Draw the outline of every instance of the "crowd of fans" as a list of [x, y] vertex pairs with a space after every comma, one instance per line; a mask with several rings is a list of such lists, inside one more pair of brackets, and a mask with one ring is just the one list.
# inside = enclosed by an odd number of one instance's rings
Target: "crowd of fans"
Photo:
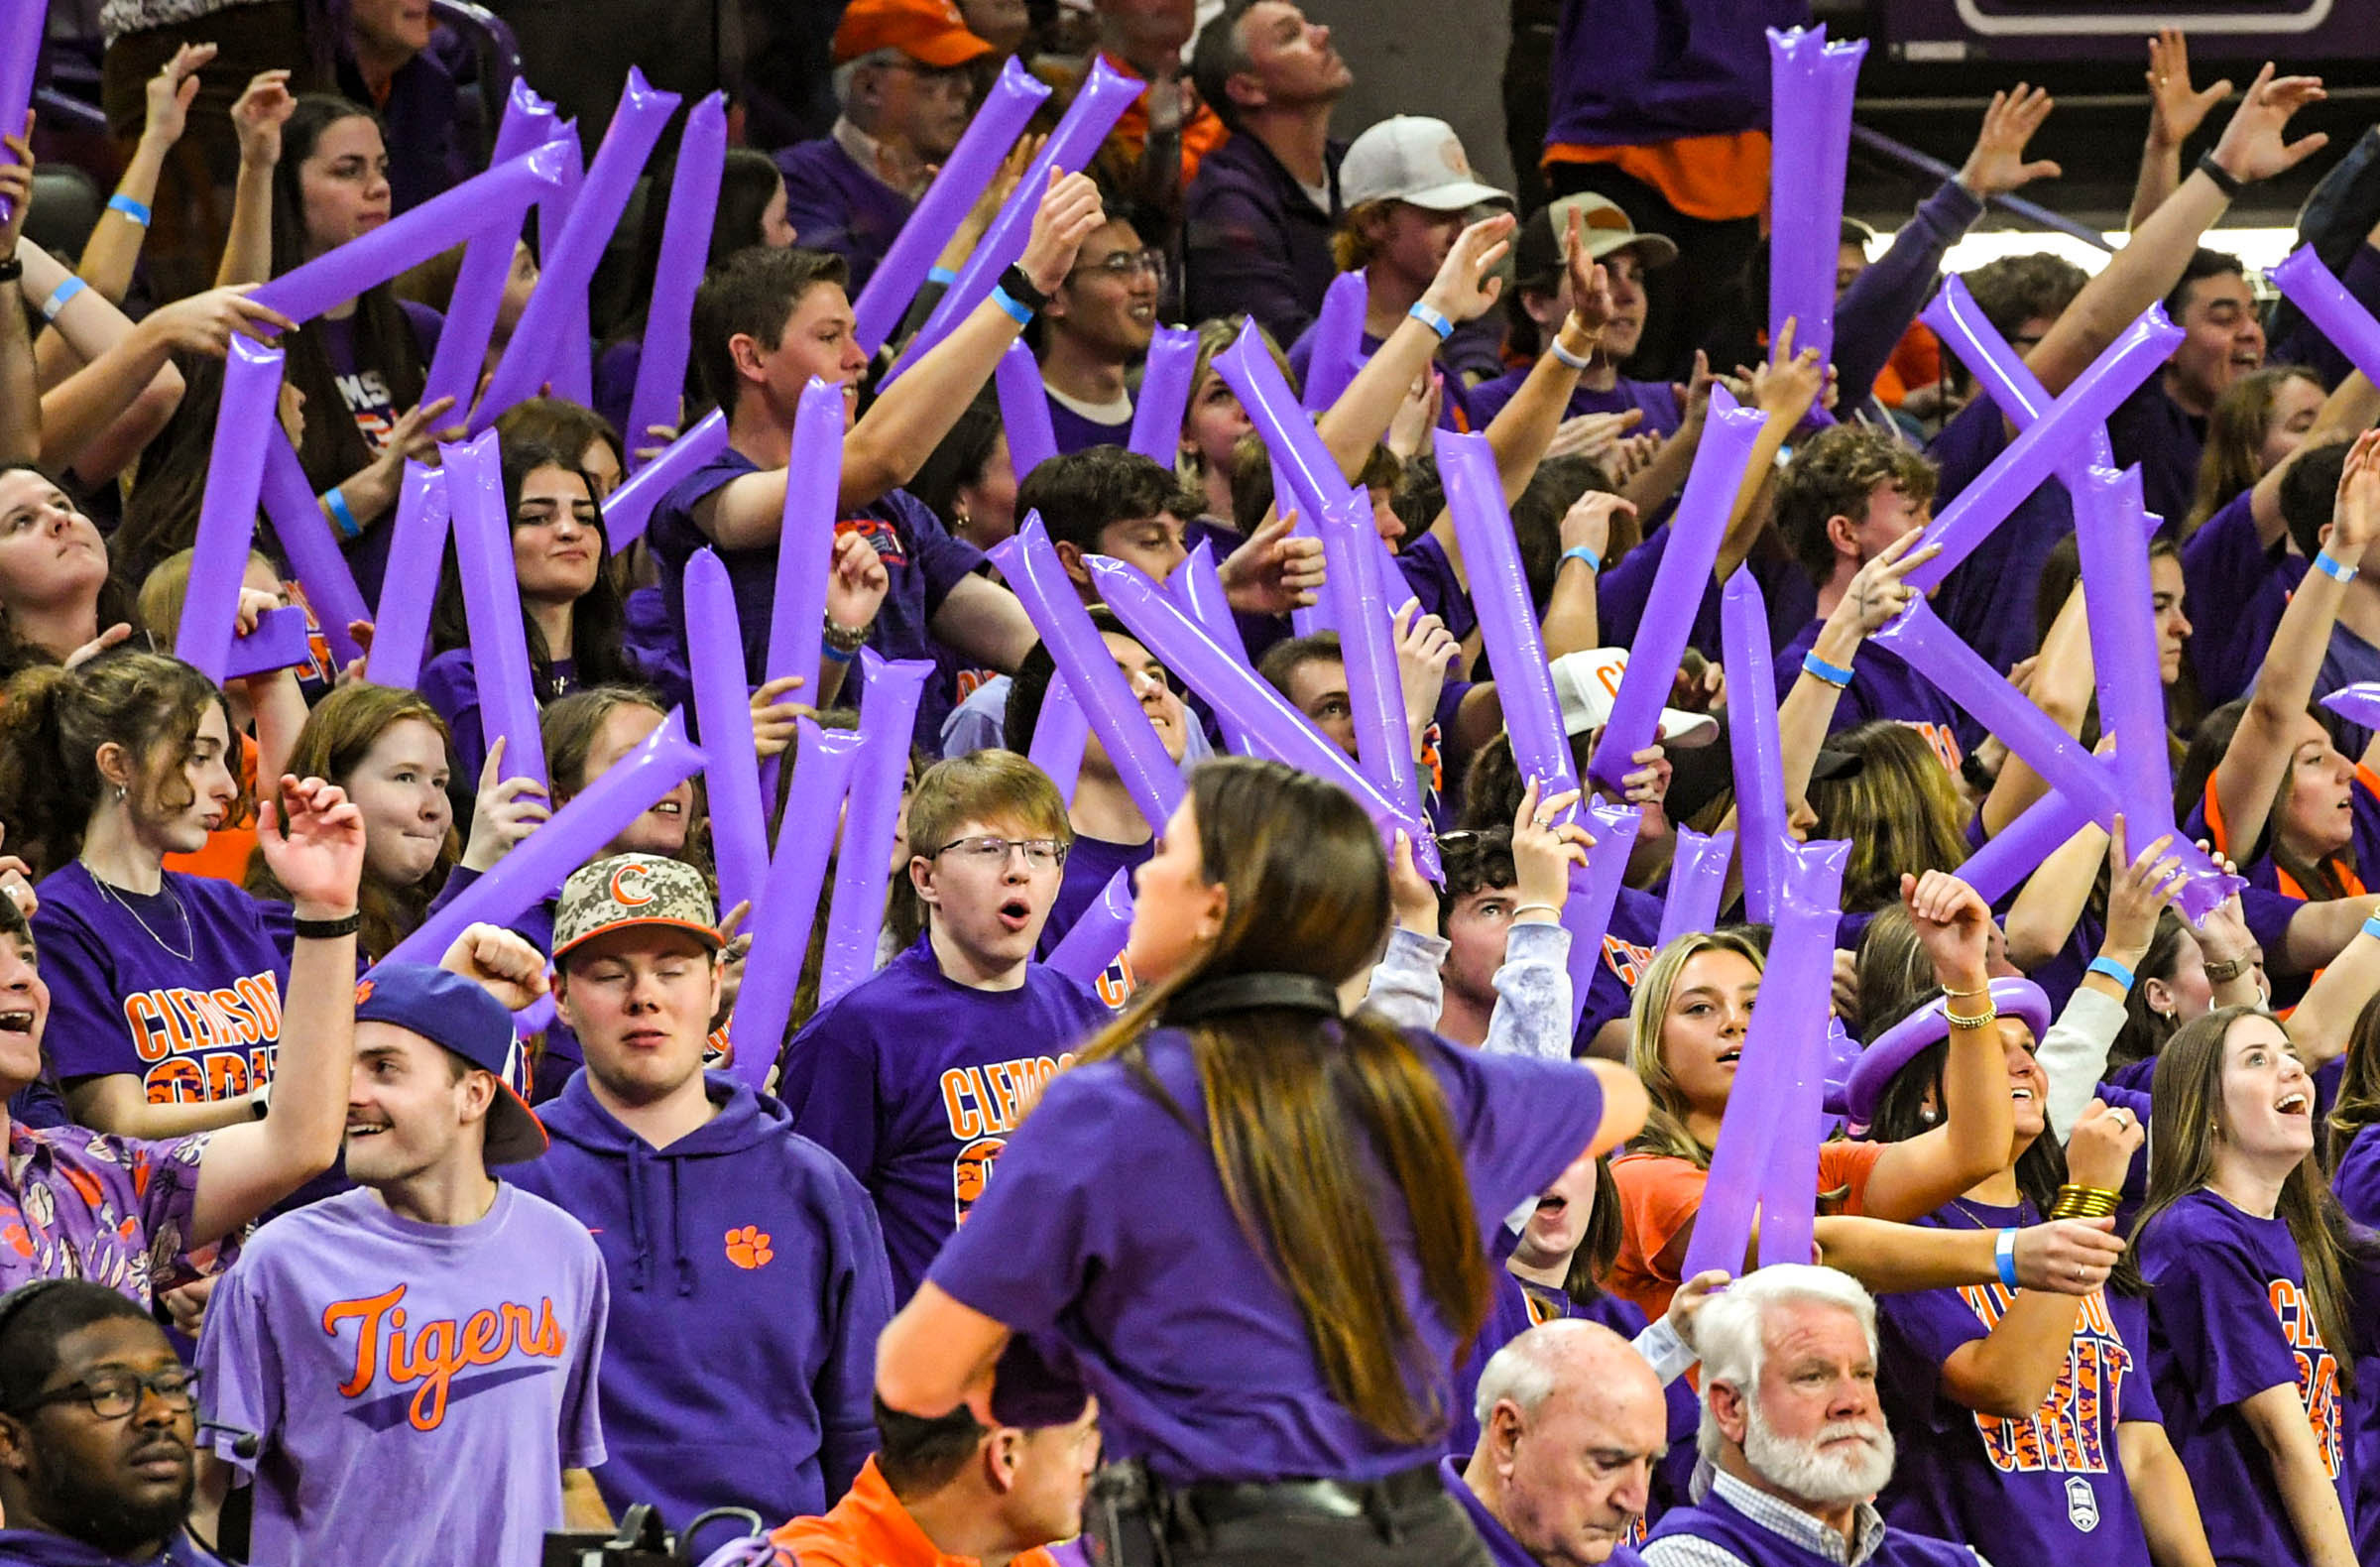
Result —
[[[665, 145], [595, 298], [590, 401], [480, 409], [494, 429], [538, 735], [508, 726], [451, 561], [416, 680], [378, 682], [311, 606], [299, 562], [260, 516], [236, 627], [305, 610], [301, 662], [217, 683], [174, 654], [235, 339], [285, 355], [277, 418], [366, 602], [402, 509], [474, 410], [425, 393], [464, 249], [299, 323], [255, 292], [474, 177], [489, 139], [456, 111], [466, 61], [417, 0], [108, 0], [115, 195], [86, 233], [41, 210], [30, 125], [0, 140], [0, 1563], [530, 1563], [652, 1509], [687, 1561], [845, 1563], [2046, 1564], [2103, 1550], [2111, 1567], [2380, 1562], [2380, 367], [2277, 321], [2217, 226], [2242, 189], [2320, 154], [2292, 117], [2322, 95], [2270, 65], [2235, 92], [2153, 40], [2129, 241], [2096, 273], [2016, 254], [1960, 282], [2051, 400], [2161, 304], [2181, 345], [2105, 422], [2159, 523], [2147, 551], [2175, 833], [2084, 824], [1988, 903], [1961, 867], [2052, 792], [2052, 783], [1887, 641], [1934, 552], [1925, 532], [2032, 416], [1998, 405], [1918, 317], [1967, 227], [2020, 187], [2055, 202], [2036, 87], [1994, 96], [1970, 154], [1890, 237], [1844, 225], [1831, 348], [1769, 335], [1766, 28], [1809, 21], [1797, 0], [1697, 8], [1693, 50], [1663, 41], [1648, 8], [1566, 2], [1515, 100], [1530, 201], [1480, 180], [1455, 131], [1403, 116], [1346, 126], [1332, 33], [1288, 0], [848, 0], [833, 40], [831, 130], [727, 152], [674, 422], [629, 428], [664, 260]], [[706, 777], [676, 784], [521, 913], [407, 944], [694, 706], [687, 603], [723, 565], [772, 821], [837, 759], [797, 737], [864, 726], [871, 660], [930, 664], [905, 771], [881, 916], [856, 985], [836, 983], [825, 900], [815, 929], [754, 949]], [[1812, 1258], [1695, 1246], [1772, 931], [1732, 869], [1715, 921], [1665, 918], [1682, 835], [1739, 827], [1730, 743], [1739, 722], [1773, 727], [1792, 834], [1845, 843], [1830, 1025], [1847, 1042], [1813, 1181]], [[1516, 757], [1437, 452], [1484, 435], [1580, 777], [1647, 627], [1689, 625], [1655, 742], [1602, 792], [1642, 814], [1599, 950], [1573, 954], [1588, 816]], [[1933, 612], [2085, 752], [2103, 736], [2075, 502], [2050, 479], [1924, 597]], [[1160, 584], [1213, 576], [1248, 667], [1356, 764], [1376, 735], [1410, 748], [1420, 810], [1386, 845], [1333, 784], [1240, 734], [1103, 601], [1110, 560]], [[1395, 568], [1378, 602], [1351, 601], [1219, 359], [1250, 327], [1273, 369], [1342, 384], [1315, 430]], [[1018, 58], [1056, 89], [879, 352], [851, 303]], [[1143, 719], [1184, 780], [1169, 820], [1138, 787], [1137, 758], [1046, 740], [1087, 700], [995, 553], [1034, 518]], [[806, 388], [841, 389], [816, 679], [767, 675]], [[1756, 423], [1710, 577], [1660, 571], [1706, 431]], [[1099, 62], [1142, 85], [1089, 167], [1021, 186], [1037, 139]], [[1030, 230], [998, 291], [888, 375], [1006, 204]], [[616, 549], [606, 507], [630, 474], [715, 411], [723, 440]], [[1154, 334], [1194, 330], [1179, 431], [1135, 441]], [[1722, 587], [1758, 584], [1774, 693], [1725, 663]], [[996, 367], [1023, 343], [1055, 456], [1013, 457]], [[2346, 293], [2380, 312], [2380, 213], [2332, 210]], [[782, 1037], [736, 1027], [747, 972], [799, 970]], [[1316, 365], [1335, 280], [1359, 277], [1359, 359]], [[539, 248], [518, 244], [488, 371], [540, 287]], [[2182, 850], [2196, 843], [2241, 885], [2184, 913]], [[1346, 620], [1390, 627], [1389, 720]], [[1052, 964], [1133, 892], [1129, 940]]]

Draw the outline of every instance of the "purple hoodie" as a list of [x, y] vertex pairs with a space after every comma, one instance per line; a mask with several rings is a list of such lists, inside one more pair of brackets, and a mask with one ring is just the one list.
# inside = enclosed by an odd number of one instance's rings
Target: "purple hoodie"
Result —
[[135, 1563], [131, 1558], [115, 1556], [75, 1538], [36, 1529], [0, 1529], [0, 1567], [226, 1567], [222, 1560], [184, 1534], [172, 1541], [163, 1554]]
[[821, 1512], [848, 1489], [877, 1441], [871, 1404], [876, 1338], [891, 1316], [891, 1284], [881, 1231], [868, 1193], [831, 1153], [794, 1132], [786, 1109], [723, 1074], [706, 1079], [716, 1116], [668, 1147], [655, 1149], [600, 1106], [584, 1072], [539, 1112], [552, 1145], [537, 1161], [507, 1168], [507, 1178], [572, 1213], [593, 1235], [611, 1282], [611, 1324], [599, 1386], [608, 1460], [594, 1475], [614, 1513], [633, 1502], [653, 1502], [672, 1529], [712, 1507], [746, 1507], [773, 1520]]

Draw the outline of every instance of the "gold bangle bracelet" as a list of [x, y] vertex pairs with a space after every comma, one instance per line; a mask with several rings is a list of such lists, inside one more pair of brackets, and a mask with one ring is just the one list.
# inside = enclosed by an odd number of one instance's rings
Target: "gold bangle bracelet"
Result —
[[1999, 1015], [1995, 1007], [1978, 1016], [1966, 1017], [1950, 1012], [1946, 1007], [1944, 1016], [1949, 1025], [1955, 1029], [1972, 1029], [1990, 1026], [1996, 1022]]
[[1988, 981], [1984, 986], [1966, 990], [1944, 988], [1944, 996], [1954, 999], [1964, 999], [1990, 994], [1990, 987]]

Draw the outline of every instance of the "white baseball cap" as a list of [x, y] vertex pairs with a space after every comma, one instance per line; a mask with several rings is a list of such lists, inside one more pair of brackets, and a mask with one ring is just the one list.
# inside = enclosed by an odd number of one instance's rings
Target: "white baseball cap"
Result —
[[[1599, 730], [1608, 721], [1627, 662], [1627, 649], [1606, 648], [1568, 653], [1550, 661], [1549, 669], [1562, 709], [1566, 733], [1574, 736]], [[1721, 733], [1718, 721], [1709, 715], [1662, 707], [1657, 739], [1668, 749], [1693, 748], [1709, 745]]]
[[1362, 133], [1347, 151], [1340, 172], [1341, 196], [1347, 208], [1376, 200], [1398, 200], [1436, 211], [1456, 211], [1484, 203], [1512, 201], [1510, 194], [1478, 181], [1462, 144], [1451, 126], [1440, 119], [1399, 115], [1373, 125]]

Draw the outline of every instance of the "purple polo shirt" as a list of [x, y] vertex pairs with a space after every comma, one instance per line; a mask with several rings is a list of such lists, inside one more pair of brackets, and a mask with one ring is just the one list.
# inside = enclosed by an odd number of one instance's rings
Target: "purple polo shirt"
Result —
[[856, 297], [883, 259], [914, 207], [910, 199], [859, 166], [836, 140], [829, 136], [783, 148], [774, 155], [787, 194], [786, 217], [801, 247], [843, 255], [852, 269], [847, 292]]
[[1314, 318], [1337, 270], [1330, 239], [1340, 213], [1337, 193], [1338, 170], [1347, 148], [1335, 139], [1326, 146], [1326, 178], [1332, 192], [1331, 210], [1318, 207], [1270, 151], [1253, 134], [1238, 133], [1203, 158], [1185, 197], [1186, 316], [1194, 321], [1246, 311], [1280, 344], [1294, 340]]
[[[1399, 1443], [1367, 1426], [1332, 1396], [1303, 1319], [1277, 1270], [1237, 1218], [1210, 1150], [1201, 1083], [1184, 1033], [1160, 1028], [1143, 1039], [1144, 1070], [1116, 1059], [1081, 1064], [1052, 1078], [1039, 1106], [1006, 1145], [997, 1177], [934, 1263], [928, 1278], [956, 1299], [1022, 1334], [1063, 1340], [1099, 1403], [1111, 1455], [1142, 1459], [1167, 1484], [1317, 1478], [1369, 1481], [1443, 1456], [1435, 1442]], [[1473, 1218], [1484, 1246], [1503, 1231], [1503, 1216], [1574, 1160], [1603, 1110], [1597, 1079], [1579, 1063], [1483, 1054], [1416, 1032], [1410, 1046], [1437, 1082], [1466, 1164]], [[1409, 1359], [1418, 1400], [1450, 1400], [1456, 1336], [1422, 1291], [1404, 1202], [1382, 1181], [1376, 1213], [1417, 1342]]]
[[2246, 693], [2253, 684], [2292, 593], [2310, 564], [2289, 549], [2285, 538], [2269, 548], [2262, 543], [2253, 514], [2253, 491], [2245, 491], [2214, 512], [2181, 547], [2187, 610], [2194, 629], [2185, 650], [2203, 699], [2214, 706]]

